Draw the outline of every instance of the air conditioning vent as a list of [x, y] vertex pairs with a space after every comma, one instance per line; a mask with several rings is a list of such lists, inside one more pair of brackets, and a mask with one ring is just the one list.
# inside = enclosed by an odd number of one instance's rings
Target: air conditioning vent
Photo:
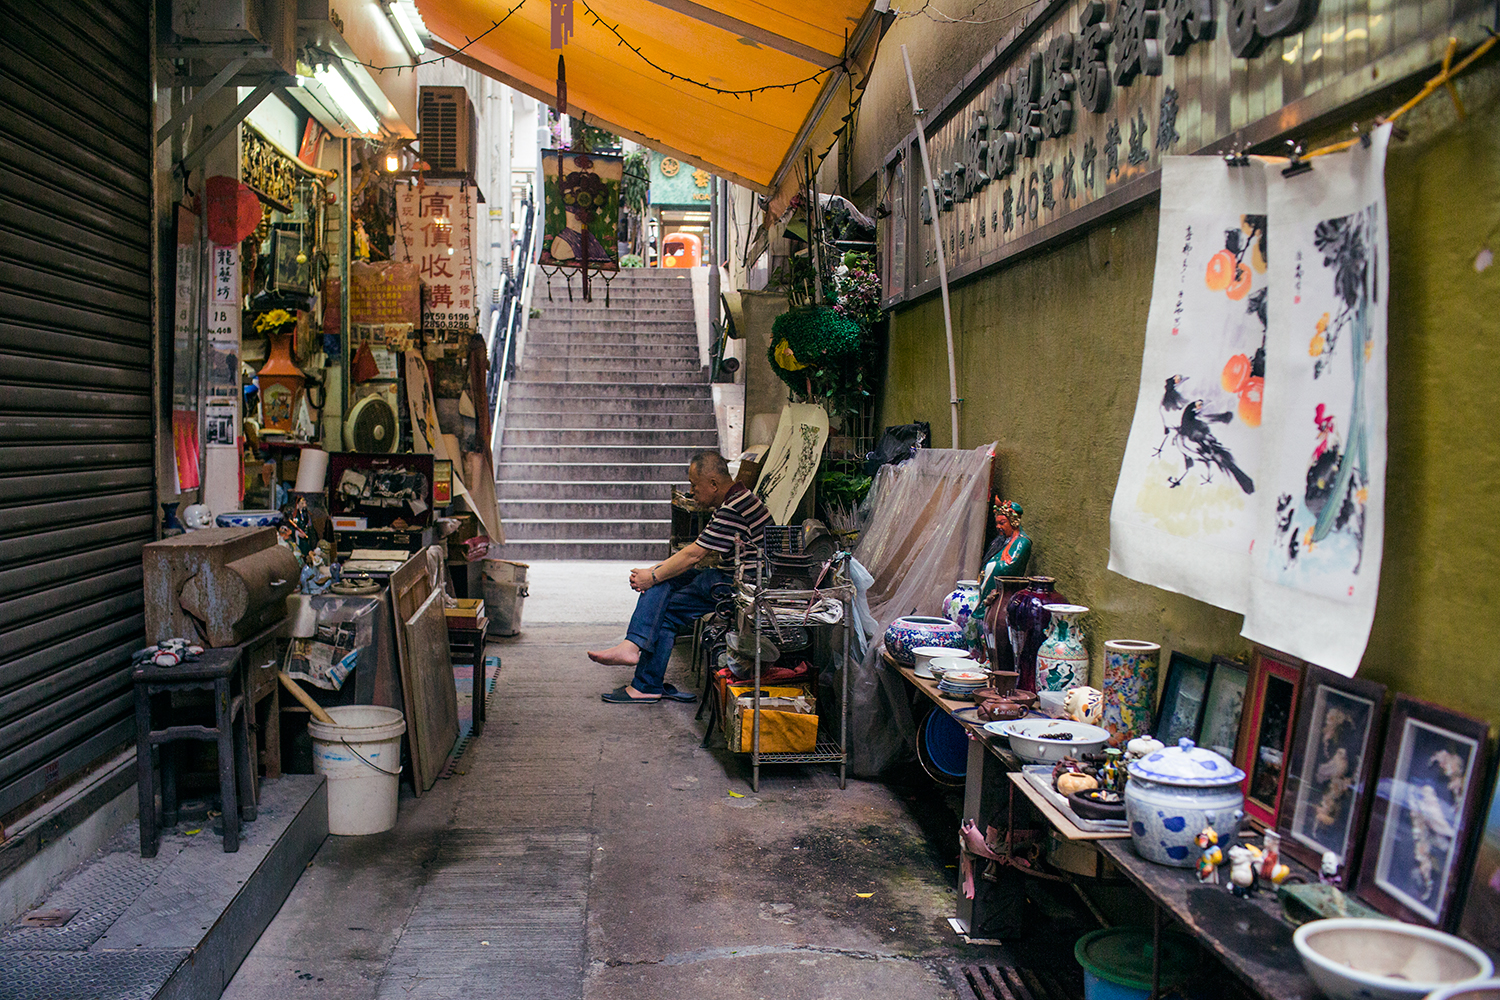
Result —
[[419, 108], [421, 156], [431, 169], [431, 177], [458, 177], [473, 179], [475, 170], [474, 154], [477, 143], [477, 123], [473, 107], [463, 87], [421, 87]]

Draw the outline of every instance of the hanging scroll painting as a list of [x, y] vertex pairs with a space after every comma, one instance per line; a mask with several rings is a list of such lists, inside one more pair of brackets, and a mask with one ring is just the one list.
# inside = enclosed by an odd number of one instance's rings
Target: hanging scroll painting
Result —
[[1359, 666], [1373, 619], [1383, 547], [1383, 500], [1385, 479], [1388, 246], [1384, 167], [1389, 125], [1375, 131], [1369, 146], [1314, 160], [1314, 169], [1288, 178], [1268, 171], [1268, 216], [1278, 239], [1272, 269], [1271, 315], [1276, 318], [1268, 353], [1266, 452], [1249, 605], [1243, 635], [1351, 677]]
[[1167, 157], [1163, 159], [1162, 197], [1155, 277], [1137, 406], [1112, 506], [1110, 570], [1238, 612], [1245, 608], [1259, 473], [1268, 294], [1266, 176], [1259, 165], [1232, 167], [1219, 158]]
[[542, 156], [545, 199], [544, 233], [539, 262], [547, 266], [580, 267], [608, 271], [619, 270], [617, 236], [620, 186], [623, 178], [623, 157], [616, 155], [599, 155], [563, 150], [544, 150]]

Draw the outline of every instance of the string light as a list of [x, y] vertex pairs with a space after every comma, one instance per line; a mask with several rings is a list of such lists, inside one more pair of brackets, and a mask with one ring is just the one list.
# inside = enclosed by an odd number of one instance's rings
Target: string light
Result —
[[737, 98], [746, 94], [752, 101], [755, 94], [772, 90], [794, 90], [799, 86], [815, 82], [838, 67], [848, 68], [843, 61], [836, 66], [825, 68], [803, 79], [791, 82], [744, 89], [726, 89], [703, 83], [670, 71], [647, 57], [638, 46], [632, 44], [619, 32], [618, 27], [609, 24], [593, 10], [585, 0], [579, 0], [585, 11], [592, 19], [594, 24], [607, 30], [617, 38], [617, 45], [623, 45], [654, 69], [675, 81], [685, 82], [720, 95], [731, 95]]
[[[361, 66], [372, 71], [381, 73], [394, 70], [398, 73], [418, 67], [447, 61], [450, 56], [440, 56], [408, 64], [401, 64], [390, 66], [379, 66], [366, 62], [341, 56], [337, 53], [321, 49], [313, 50], [332, 59], [336, 58], [348, 64]], [[497, 29], [525, 5], [526, 0], [520, 0], [501, 19], [492, 22], [491, 26], [473, 38], [467, 38], [464, 45], [456, 49], [450, 55], [460, 54]]]

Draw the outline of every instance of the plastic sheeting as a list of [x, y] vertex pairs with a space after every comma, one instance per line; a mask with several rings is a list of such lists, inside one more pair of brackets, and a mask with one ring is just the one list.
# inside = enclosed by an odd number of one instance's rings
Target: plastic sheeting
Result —
[[[910, 615], [941, 615], [941, 602], [959, 579], [975, 576], [983, 548], [994, 442], [971, 451], [942, 449], [921, 450], [903, 463], [881, 467], [872, 488], [871, 518], [861, 534], [854, 556], [874, 576], [866, 595], [880, 636], [895, 618]], [[898, 673], [884, 662], [878, 641], [865, 651], [850, 680], [850, 772], [858, 776], [874, 776], [914, 753], [916, 734], [905, 684]]]

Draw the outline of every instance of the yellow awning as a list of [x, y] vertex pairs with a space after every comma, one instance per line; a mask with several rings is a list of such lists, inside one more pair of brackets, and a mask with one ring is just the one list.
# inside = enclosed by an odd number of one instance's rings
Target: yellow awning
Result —
[[[819, 93], [840, 86], [846, 44], [870, 12], [871, 0], [631, 0], [574, 0], [574, 34], [560, 49], [551, 49], [551, 4], [544, 0], [528, 0], [497, 28], [464, 49], [462, 62], [487, 66], [493, 76], [555, 104], [558, 54], [565, 56], [568, 111], [634, 139], [678, 155], [761, 191], [769, 191], [789, 157], [807, 143], [804, 127], [819, 106]], [[422, 18], [432, 34], [457, 46], [481, 34], [515, 6], [514, 0], [417, 0]], [[718, 93], [697, 83], [728, 92], [758, 90], [753, 94]], [[795, 88], [760, 90], [766, 86], [796, 83]]]

